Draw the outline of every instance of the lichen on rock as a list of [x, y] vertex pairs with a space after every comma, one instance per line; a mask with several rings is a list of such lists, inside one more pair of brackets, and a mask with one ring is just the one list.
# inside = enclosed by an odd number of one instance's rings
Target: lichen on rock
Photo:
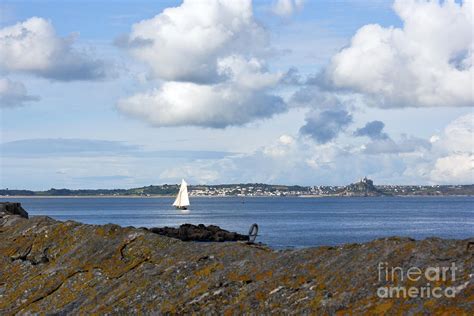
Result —
[[[269, 314], [356, 314], [427, 314], [472, 315], [474, 300], [474, 247], [467, 248], [468, 241], [431, 238], [419, 241], [403, 237], [382, 238], [368, 243], [278, 251], [269, 248], [233, 242], [185, 242], [136, 228], [113, 225], [87, 225], [70, 221], [62, 222], [46, 217], [33, 217], [29, 219], [3, 211], [0, 218], [0, 314], [162, 314], [239, 314], [244, 313]], [[433, 286], [453, 286], [459, 290], [454, 298], [381, 298], [377, 296], [377, 289], [388, 284], [378, 278], [378, 266], [381, 262], [406, 269], [410, 267], [446, 267], [454, 263], [458, 269], [455, 281], [433, 282]], [[397, 278], [395, 284], [402, 286], [423, 286], [426, 280], [414, 282]]]

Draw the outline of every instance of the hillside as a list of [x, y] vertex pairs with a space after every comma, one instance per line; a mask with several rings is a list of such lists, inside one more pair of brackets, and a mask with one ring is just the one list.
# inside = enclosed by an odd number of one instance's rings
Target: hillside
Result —
[[[214, 185], [189, 185], [188, 188], [191, 196], [308, 196], [388, 196], [474, 196], [474, 185], [374, 185], [372, 180], [365, 178], [358, 182], [350, 184], [346, 186], [310, 186], [288, 185], [280, 185], [257, 183], [226, 184]], [[162, 185], [152, 185], [141, 187], [126, 189], [81, 189], [75, 190], [63, 188], [59, 189], [52, 188], [45, 191], [37, 191], [13, 189], [0, 189], [0, 196], [76, 196], [173, 196], [177, 194], [179, 187], [177, 184], [164, 184]]]
[[341, 196], [378, 196], [391, 195], [388, 193], [386, 193], [374, 186], [373, 181], [366, 178], [362, 178], [359, 182], [351, 184], [345, 187], [340, 191], [337, 194]]

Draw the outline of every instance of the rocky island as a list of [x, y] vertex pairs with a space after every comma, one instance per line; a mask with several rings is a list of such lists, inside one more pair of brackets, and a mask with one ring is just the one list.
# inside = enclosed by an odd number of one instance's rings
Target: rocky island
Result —
[[[30, 219], [18, 203], [14, 205], [3, 204], [0, 213], [0, 314], [134, 314], [138, 313], [183, 314], [191, 313], [237, 315], [241, 313], [316, 314], [344, 315], [349, 314], [413, 314], [472, 315], [474, 308], [474, 246], [471, 240], [448, 240], [433, 238], [418, 241], [408, 238], [395, 237], [379, 239], [368, 243], [292, 250], [275, 251], [267, 247], [238, 242], [187, 242], [157, 234], [150, 230], [112, 225], [87, 225], [71, 221], [61, 222], [48, 217], [34, 216]], [[402, 276], [388, 280], [379, 274], [387, 267], [406, 269], [414, 266], [426, 272], [431, 268], [447, 268], [455, 265], [456, 276], [428, 282], [431, 288], [440, 288], [441, 297], [381, 297], [379, 290], [390, 286], [422, 288], [427, 286], [427, 280], [421, 276], [416, 282]]]

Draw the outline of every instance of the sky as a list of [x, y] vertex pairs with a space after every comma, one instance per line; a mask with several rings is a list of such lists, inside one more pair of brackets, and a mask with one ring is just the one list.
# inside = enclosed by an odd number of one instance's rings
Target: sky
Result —
[[44, 190], [51, 188], [123, 188], [179, 182], [183, 178], [192, 184], [259, 182], [278, 184], [323, 185], [345, 185], [366, 176], [378, 184], [474, 184], [473, 1], [360, 0], [332, 1], [287, 0], [87, 1], [3, 1], [0, 5], [0, 188]]

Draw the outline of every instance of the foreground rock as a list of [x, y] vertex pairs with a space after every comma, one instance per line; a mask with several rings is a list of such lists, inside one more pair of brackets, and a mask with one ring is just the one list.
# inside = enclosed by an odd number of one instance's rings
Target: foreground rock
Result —
[[24, 218], [28, 218], [28, 213], [23, 208], [20, 203], [16, 202], [0, 202], [0, 213], [10, 214], [14, 215], [18, 215]]
[[[376, 240], [365, 244], [350, 244], [339, 247], [327, 247], [282, 251], [275, 251], [242, 243], [193, 243], [163, 236], [142, 229], [124, 228], [114, 225], [86, 225], [70, 221], [60, 222], [47, 217], [34, 217], [27, 219], [5, 212], [0, 212], [0, 314], [105, 314], [157, 314], [161, 313], [182, 314], [238, 314], [242, 312], [258, 314], [399, 314], [420, 314], [471, 315], [474, 307], [474, 285], [472, 278], [474, 263], [474, 249], [467, 247], [467, 241], [432, 238], [420, 241], [396, 237]], [[455, 280], [431, 282], [431, 286], [452, 287], [456, 297], [404, 298], [383, 299], [377, 296], [377, 288], [393, 285], [416, 287], [427, 286], [424, 277], [417, 281], [396, 278], [388, 283], [377, 275], [380, 262], [391, 267], [409, 268], [448, 267], [454, 263], [457, 268]]]
[[188, 224], [184, 224], [177, 228], [170, 227], [156, 228], [149, 228], [150, 231], [157, 234], [179, 239], [183, 241], [212, 241], [216, 242], [231, 241], [248, 241], [249, 237], [246, 235], [242, 235], [234, 232], [230, 232], [221, 228], [217, 226], [212, 225], [206, 226], [202, 224], [196, 225]]

